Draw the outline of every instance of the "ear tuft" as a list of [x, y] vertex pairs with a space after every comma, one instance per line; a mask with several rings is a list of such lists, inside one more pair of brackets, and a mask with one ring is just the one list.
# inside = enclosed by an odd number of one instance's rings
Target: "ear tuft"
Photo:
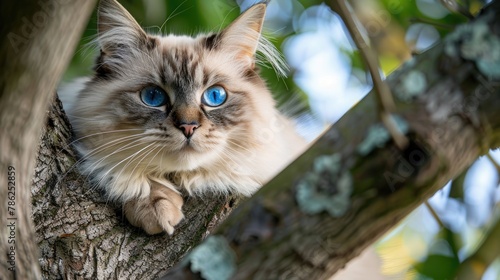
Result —
[[128, 11], [120, 4], [115, 0], [100, 0], [98, 8], [98, 41], [101, 47], [102, 51], [106, 53], [114, 50], [117, 46], [124, 47], [124, 46], [131, 47], [137, 46], [142, 42], [146, 42], [148, 38], [146, 34]]
[[236, 58], [248, 63], [254, 64], [255, 54], [259, 45], [266, 9], [266, 3], [261, 3], [253, 6], [244, 12], [221, 33], [221, 45], [224, 50], [234, 54]]

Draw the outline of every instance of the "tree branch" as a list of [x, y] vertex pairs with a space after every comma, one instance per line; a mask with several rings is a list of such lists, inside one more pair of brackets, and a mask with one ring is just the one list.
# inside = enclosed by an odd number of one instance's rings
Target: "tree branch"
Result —
[[357, 26], [355, 17], [346, 0], [332, 0], [329, 2], [332, 9], [338, 12], [357, 47], [360, 53], [362, 59], [372, 78], [373, 84], [375, 91], [374, 91], [379, 109], [379, 116], [397, 146], [400, 150], [404, 150], [408, 146], [408, 141], [398, 128], [391, 115], [395, 106], [392, 94], [390, 89], [382, 79], [377, 57], [364, 38]]

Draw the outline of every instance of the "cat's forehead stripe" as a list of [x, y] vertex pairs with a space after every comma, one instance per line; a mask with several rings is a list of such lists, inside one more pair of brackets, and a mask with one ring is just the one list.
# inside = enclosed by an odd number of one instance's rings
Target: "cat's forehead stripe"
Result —
[[202, 77], [197, 77], [197, 74], [200, 67], [200, 58], [195, 49], [194, 42], [190, 42], [190, 44], [181, 44], [177, 45], [173, 44], [164, 44], [162, 49], [163, 57], [163, 65], [159, 70], [164, 72], [159, 74], [162, 78], [162, 82], [169, 84], [177, 93], [186, 93], [193, 90], [195, 87], [200, 85]]

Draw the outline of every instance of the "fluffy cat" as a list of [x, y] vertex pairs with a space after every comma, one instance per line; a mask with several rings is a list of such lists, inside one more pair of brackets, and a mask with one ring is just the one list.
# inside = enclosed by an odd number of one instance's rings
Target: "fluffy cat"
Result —
[[275, 102], [256, 68], [256, 54], [257, 50], [271, 62], [279, 62], [280, 58], [275, 49], [260, 36], [266, 8], [264, 3], [253, 5], [224, 30], [216, 34], [202, 34], [195, 37], [170, 35], [164, 36], [148, 35], [122, 6], [114, 0], [101, 0], [98, 9], [98, 44], [100, 51], [93, 76], [63, 90], [63, 100], [75, 133], [77, 150], [81, 156], [80, 172], [93, 178], [106, 192], [109, 198], [123, 203], [125, 215], [131, 224], [143, 228], [149, 235], [165, 231], [172, 235], [174, 228], [183, 218], [181, 189], [185, 189], [190, 194], [200, 194], [204, 192], [233, 193], [249, 196], [304, 150], [305, 142], [295, 131], [294, 124], [275, 108]]

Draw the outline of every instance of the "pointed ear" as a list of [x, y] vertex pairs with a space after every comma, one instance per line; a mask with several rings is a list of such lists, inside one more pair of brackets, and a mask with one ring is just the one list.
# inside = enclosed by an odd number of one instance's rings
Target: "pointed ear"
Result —
[[251, 7], [243, 13], [225, 29], [221, 32], [220, 45], [223, 50], [232, 54], [238, 59], [241, 59], [243, 62], [251, 64], [249, 66], [253, 68], [254, 65], [255, 55], [259, 43], [267, 5], [264, 2]]
[[138, 46], [142, 43], [147, 43], [147, 35], [127, 10], [115, 0], [100, 0], [98, 8], [98, 41], [103, 52], [108, 54], [114, 51], [118, 48], [129, 47], [133, 48]]

